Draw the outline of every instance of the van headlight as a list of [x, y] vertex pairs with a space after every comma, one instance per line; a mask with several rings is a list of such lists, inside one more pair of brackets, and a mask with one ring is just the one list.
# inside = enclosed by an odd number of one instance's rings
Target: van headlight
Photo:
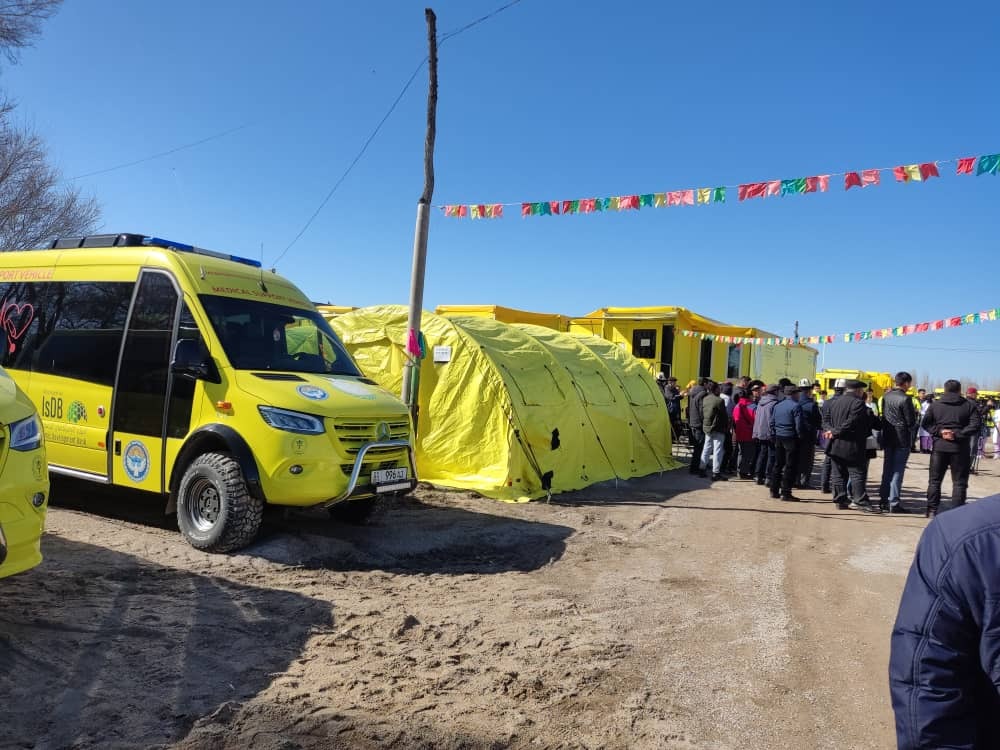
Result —
[[40, 447], [42, 440], [42, 427], [37, 415], [33, 415], [25, 419], [10, 424], [10, 448], [19, 451], [31, 451]]
[[315, 435], [324, 433], [324, 426], [322, 420], [309, 414], [267, 406], [258, 406], [259, 412], [266, 423], [274, 428], [294, 433]]

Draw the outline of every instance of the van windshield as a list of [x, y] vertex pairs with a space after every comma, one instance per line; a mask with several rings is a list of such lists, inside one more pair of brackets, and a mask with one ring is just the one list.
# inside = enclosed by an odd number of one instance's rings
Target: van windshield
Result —
[[269, 303], [212, 295], [201, 295], [200, 299], [231, 364], [238, 370], [273, 370], [306, 373], [359, 376], [360, 372], [327, 322], [318, 312]]

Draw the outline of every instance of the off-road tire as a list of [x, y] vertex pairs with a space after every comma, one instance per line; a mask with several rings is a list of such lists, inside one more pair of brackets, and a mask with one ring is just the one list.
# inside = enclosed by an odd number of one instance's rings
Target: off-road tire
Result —
[[[195, 458], [187, 467], [178, 486], [177, 499], [178, 526], [185, 539], [196, 549], [211, 552], [229, 552], [244, 547], [256, 537], [262, 523], [264, 502], [249, 494], [239, 463], [230, 455], [223, 453], [206, 453]], [[197, 508], [200, 498], [206, 494], [214, 502], [217, 497], [217, 512], [213, 521]]]
[[342, 501], [328, 508], [329, 516], [334, 520], [352, 525], [363, 525], [367, 523], [378, 508], [378, 497], [369, 497]]

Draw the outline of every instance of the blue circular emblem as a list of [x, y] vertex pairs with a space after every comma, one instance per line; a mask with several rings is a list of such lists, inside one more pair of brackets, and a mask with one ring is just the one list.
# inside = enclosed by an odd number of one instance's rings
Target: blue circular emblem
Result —
[[328, 393], [324, 390], [318, 387], [310, 385], [302, 385], [297, 387], [297, 390], [300, 395], [310, 400], [321, 401], [328, 398]]
[[123, 466], [126, 473], [131, 480], [138, 483], [143, 481], [148, 476], [150, 465], [149, 454], [144, 444], [138, 441], [130, 441], [126, 447], [123, 456]]

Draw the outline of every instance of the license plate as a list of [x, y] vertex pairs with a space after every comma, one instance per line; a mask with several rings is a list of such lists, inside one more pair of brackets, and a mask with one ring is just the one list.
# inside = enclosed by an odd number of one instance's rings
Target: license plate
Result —
[[408, 479], [408, 468], [395, 468], [393, 469], [386, 469], [373, 471], [371, 477], [371, 483], [376, 487], [383, 485], [397, 484]]

